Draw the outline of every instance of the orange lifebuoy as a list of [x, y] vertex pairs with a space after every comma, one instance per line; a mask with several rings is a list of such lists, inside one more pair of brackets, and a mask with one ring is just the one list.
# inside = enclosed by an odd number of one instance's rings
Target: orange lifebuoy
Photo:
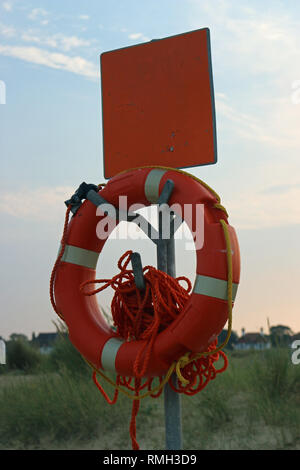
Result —
[[[205, 351], [220, 333], [228, 319], [227, 284], [227, 260], [226, 245], [220, 219], [226, 221], [232, 252], [232, 271], [233, 301], [239, 284], [240, 266], [239, 244], [234, 230], [228, 223], [226, 213], [218, 207], [219, 201], [214, 193], [206, 186], [186, 172], [160, 167], [148, 167], [128, 171], [113, 177], [99, 193], [108, 204], [119, 207], [119, 195], [127, 196], [127, 205], [140, 204], [147, 206], [157, 202], [162, 189], [168, 178], [174, 182], [175, 188], [169, 201], [169, 206], [181, 208], [184, 215], [184, 205], [188, 204], [193, 214], [186, 221], [192, 233], [196, 230], [197, 217], [194, 217], [197, 205], [204, 205], [203, 246], [196, 247], [196, 275], [193, 291], [184, 309], [175, 321], [156, 337], [146, 374], [147, 377], [161, 376], [165, 374], [172, 363], [188, 351], [197, 352]], [[144, 345], [144, 340], [126, 341], [119, 337], [108, 325], [100, 310], [95, 296], [85, 296], [79, 289], [82, 283], [95, 277], [97, 260], [113, 228], [111, 224], [105, 238], [99, 238], [96, 232], [97, 224], [107, 216], [104, 212], [96, 214], [95, 205], [86, 200], [69, 223], [64, 254], [57, 268], [54, 287], [56, 305], [68, 327], [70, 340], [83, 356], [97, 368], [114, 371], [121, 376], [134, 376], [133, 367], [138, 353]]]

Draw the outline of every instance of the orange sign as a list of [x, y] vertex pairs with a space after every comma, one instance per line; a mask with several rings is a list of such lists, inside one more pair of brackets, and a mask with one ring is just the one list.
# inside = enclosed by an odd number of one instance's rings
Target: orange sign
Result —
[[209, 29], [205, 28], [195, 31], [103, 53], [101, 59], [104, 172], [105, 178], [109, 178], [126, 169], [149, 165], [159, 165], [177, 168], [183, 168], [216, 163], [217, 159], [215, 113]]

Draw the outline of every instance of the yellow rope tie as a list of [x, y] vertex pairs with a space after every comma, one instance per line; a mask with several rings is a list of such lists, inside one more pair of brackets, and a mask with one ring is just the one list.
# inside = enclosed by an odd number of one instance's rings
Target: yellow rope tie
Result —
[[214, 203], [214, 208], [221, 210], [225, 213], [227, 217], [229, 217], [228, 213], [224, 206], [222, 204], [216, 203], [215, 205]]
[[208, 351], [195, 354], [191, 359], [190, 352], [185, 353], [182, 357], [172, 363], [166, 375], [162, 381], [158, 386], [142, 395], [137, 396], [131, 394], [126, 390], [119, 386], [91, 363], [85, 359], [92, 369], [116, 389], [124, 394], [132, 400], [140, 400], [149, 396], [163, 388], [169, 380], [174, 371], [175, 371], [178, 378], [182, 383], [187, 384], [190, 382], [181, 375], [181, 369], [191, 362], [200, 358], [214, 354], [224, 348], [228, 342], [231, 334], [232, 326], [232, 286], [233, 282], [232, 269], [232, 256], [231, 245], [228, 227], [225, 221], [221, 219], [220, 222], [222, 226], [226, 243], [227, 263], [227, 270], [228, 274], [227, 285], [228, 320], [228, 329], [226, 338], [222, 344], [212, 351]]
[[138, 396], [130, 394], [126, 389], [124, 389], [118, 385], [101, 371], [98, 369], [90, 362], [83, 357], [83, 358], [94, 371], [102, 377], [102, 378], [116, 389], [127, 396], [129, 398], [133, 400], [140, 400], [149, 396], [157, 392], [164, 387], [169, 380], [171, 376], [175, 369], [176, 363], [176, 362], [173, 363], [169, 369], [166, 375], [160, 384], [142, 395], [138, 395]]
[[228, 278], [227, 281], [227, 292], [228, 314], [228, 329], [226, 338], [222, 344], [212, 351], [210, 351], [199, 353], [190, 358], [190, 352], [187, 353], [178, 360], [176, 364], [176, 373], [180, 381], [186, 385], [190, 382], [182, 376], [180, 369], [185, 367], [188, 364], [201, 357], [210, 355], [214, 354], [224, 348], [227, 344], [231, 335], [232, 327], [232, 286], [233, 282], [232, 267], [232, 255], [230, 238], [228, 228], [226, 223], [224, 220], [220, 220], [223, 230], [226, 243], [227, 263]]

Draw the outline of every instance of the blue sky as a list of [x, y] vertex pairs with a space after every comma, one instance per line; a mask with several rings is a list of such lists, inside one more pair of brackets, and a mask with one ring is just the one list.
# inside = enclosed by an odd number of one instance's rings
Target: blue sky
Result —
[[[95, 183], [103, 181], [100, 82], [99, 57], [102, 52], [205, 27], [210, 27], [216, 106], [218, 153], [218, 164], [189, 170], [213, 187], [221, 196], [240, 239], [242, 259], [241, 283], [234, 312], [234, 328], [258, 331], [260, 327], [267, 329], [267, 316], [272, 324], [284, 323], [299, 331], [300, 323], [298, 292], [299, 277], [300, 193], [299, 132], [300, 110], [300, 6], [296, 1], [190, 0], [137, 1], [133, 0], [88, 1], [54, 0], [36, 1], [0, 0], [0, 80], [6, 84], [6, 104], [0, 104], [1, 187], [0, 192], [1, 233], [1, 290], [0, 335], [7, 337], [14, 332], [27, 333], [55, 330], [52, 322], [55, 318], [48, 299], [48, 282], [61, 234], [64, 212], [63, 202], [83, 180]], [[99, 274], [113, 274], [112, 266], [125, 249], [132, 247], [132, 242], [112, 242], [104, 254]], [[178, 244], [177, 273], [192, 275], [193, 258], [187, 258]], [[144, 240], [141, 245], [145, 265], [153, 260], [154, 248], [149, 246], [147, 253]]]

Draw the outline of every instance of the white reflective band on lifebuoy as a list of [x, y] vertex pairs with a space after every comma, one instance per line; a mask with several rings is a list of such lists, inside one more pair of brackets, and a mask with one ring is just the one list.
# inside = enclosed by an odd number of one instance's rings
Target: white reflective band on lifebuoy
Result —
[[159, 197], [159, 187], [161, 179], [166, 172], [168, 170], [158, 169], [152, 169], [147, 176], [145, 184], [145, 195], [148, 201], [152, 203], [156, 203], [158, 201]]
[[61, 261], [74, 264], [92, 269], [96, 269], [97, 261], [98, 261], [99, 253], [89, 250], [70, 245], [66, 245]]
[[[227, 281], [212, 277], [197, 274], [195, 281], [193, 292], [194, 293], [212, 297], [217, 298], [223, 300], [227, 300], [228, 296], [228, 288]], [[234, 300], [237, 292], [238, 284], [234, 283], [232, 285], [232, 300]]]
[[115, 360], [119, 349], [124, 342], [125, 341], [115, 338], [110, 338], [105, 344], [102, 351], [101, 359], [102, 369], [114, 372], [116, 371], [115, 366]]

